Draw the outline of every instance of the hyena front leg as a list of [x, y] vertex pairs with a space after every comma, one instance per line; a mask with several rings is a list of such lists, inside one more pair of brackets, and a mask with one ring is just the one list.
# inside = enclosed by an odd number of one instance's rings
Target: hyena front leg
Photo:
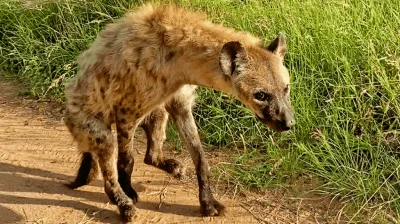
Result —
[[195, 166], [199, 189], [199, 199], [203, 216], [213, 216], [222, 214], [225, 207], [216, 200], [213, 197], [209, 180], [210, 173], [209, 172], [209, 166], [205, 156], [195, 122], [192, 113], [192, 106], [194, 102], [194, 98], [193, 93], [195, 89], [191, 86], [185, 86], [167, 103], [166, 108], [181, 136], [188, 145], [190, 154]]
[[181, 179], [185, 174], [185, 169], [181, 162], [171, 158], [170, 159], [166, 159], [163, 154], [163, 143], [165, 139], [165, 135], [166, 127], [168, 119], [168, 114], [164, 106], [162, 106], [152, 111], [144, 120], [141, 125], [144, 130], [146, 134], [147, 140], [147, 149], [144, 161], [146, 164], [154, 166], [169, 173], [175, 177]]
[[99, 170], [99, 166], [96, 158], [96, 155], [90, 152], [83, 152], [81, 158], [81, 163], [78, 172], [77, 176], [74, 182], [66, 185], [72, 189], [75, 189], [88, 184], [98, 176]]
[[[117, 153], [113, 146], [113, 138], [110, 125], [98, 118], [93, 116], [84, 114], [82, 110], [69, 110], [67, 107], [67, 113], [65, 118], [66, 124], [74, 137], [78, 141], [78, 146], [81, 150], [95, 154], [98, 159], [98, 163], [102, 172], [104, 180], [105, 191], [111, 202], [117, 205], [124, 221], [132, 221], [132, 220], [135, 209], [134, 201], [125, 194], [118, 181], [117, 164], [116, 165]], [[82, 176], [85, 176], [86, 171], [82, 172]], [[96, 161], [95, 160], [92, 156], [92, 161]]]
[[116, 128], [117, 126], [118, 151], [118, 160], [117, 164], [118, 170], [118, 181], [126, 194], [136, 203], [138, 200], [138, 195], [131, 185], [131, 177], [133, 170], [134, 164], [133, 143], [132, 145], [134, 131], [136, 125], [127, 122], [128, 118], [121, 113], [117, 113]]

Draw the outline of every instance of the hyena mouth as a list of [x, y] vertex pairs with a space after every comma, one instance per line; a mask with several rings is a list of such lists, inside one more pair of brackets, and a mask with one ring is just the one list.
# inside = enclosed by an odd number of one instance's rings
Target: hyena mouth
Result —
[[290, 128], [285, 125], [285, 122], [282, 122], [282, 121], [263, 118], [259, 117], [261, 116], [256, 115], [256, 116], [263, 124], [267, 126], [273, 130], [277, 132], [282, 132], [290, 130]]

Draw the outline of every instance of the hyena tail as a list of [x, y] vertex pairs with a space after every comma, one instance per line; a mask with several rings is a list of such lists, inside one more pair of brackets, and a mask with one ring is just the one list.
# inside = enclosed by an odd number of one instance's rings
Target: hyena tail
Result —
[[99, 170], [99, 166], [98, 162], [96, 158], [92, 153], [88, 152], [84, 152], [83, 154], [82, 152], [81, 163], [75, 181], [66, 185], [72, 189], [75, 189], [88, 184], [94, 179], [98, 176]]

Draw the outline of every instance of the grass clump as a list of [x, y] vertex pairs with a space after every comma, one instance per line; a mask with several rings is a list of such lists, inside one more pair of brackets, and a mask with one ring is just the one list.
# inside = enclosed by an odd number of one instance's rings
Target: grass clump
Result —
[[[213, 21], [261, 36], [267, 44], [279, 31], [286, 33], [289, 48], [286, 63], [292, 75], [292, 103], [296, 112], [297, 124], [295, 130], [284, 134], [273, 133], [256, 121], [251, 113], [235, 100], [220, 93], [204, 89], [200, 90], [195, 115], [201, 132], [205, 137], [206, 144], [221, 146], [227, 145], [238, 149], [242, 154], [235, 159], [235, 165], [229, 167], [236, 181], [244, 186], [261, 188], [286, 184], [303, 175], [319, 177], [323, 184], [318, 188], [319, 192], [331, 195], [346, 201], [355, 212], [349, 217], [352, 221], [369, 220], [364, 214], [392, 214], [396, 219], [400, 219], [399, 175], [400, 87], [400, 2], [391, 0], [331, 1], [318, 0], [242, 1], [181, 0], [175, 2], [189, 8], [206, 12]], [[11, 72], [30, 84], [31, 94], [38, 96], [48, 94], [62, 100], [63, 83], [76, 74], [75, 58], [82, 51], [87, 48], [104, 25], [120, 17], [130, 8], [143, 3], [139, 1], [107, 0], [89, 1], [51, 1], [45, 3], [3, 0], [0, 4], [0, 59], [1, 69]]]
[[60, 1], [24, 1], [6, 0], [0, 2], [0, 20], [2, 25], [0, 27], [0, 45], [1, 49], [0, 62], [2, 70], [14, 73], [30, 85], [30, 91], [33, 96], [43, 96], [49, 93], [59, 99], [63, 97], [63, 81], [68, 79], [76, 74], [76, 67], [75, 60], [79, 53], [86, 49], [96, 36], [99, 31], [103, 28], [105, 24], [112, 22], [121, 16], [131, 4], [129, 1], [74, 1], [70, 0]]

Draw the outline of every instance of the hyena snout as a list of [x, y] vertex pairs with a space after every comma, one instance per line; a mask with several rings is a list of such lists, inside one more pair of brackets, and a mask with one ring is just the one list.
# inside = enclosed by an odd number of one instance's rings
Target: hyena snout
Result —
[[293, 111], [290, 106], [285, 103], [283, 103], [273, 108], [269, 107], [264, 108], [263, 113], [264, 119], [261, 118], [257, 116], [261, 121], [272, 129], [279, 132], [291, 130], [294, 127], [296, 123]]
[[280, 108], [278, 114], [280, 125], [284, 131], [290, 130], [290, 129], [294, 127], [296, 122], [294, 116], [294, 114], [291, 108], [285, 105], [281, 107]]

